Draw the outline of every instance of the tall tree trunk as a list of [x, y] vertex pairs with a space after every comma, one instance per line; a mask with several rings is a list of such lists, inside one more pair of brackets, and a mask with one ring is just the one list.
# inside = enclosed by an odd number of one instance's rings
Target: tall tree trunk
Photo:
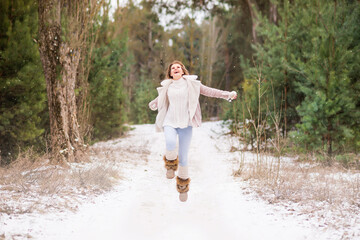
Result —
[[209, 22], [209, 39], [208, 58], [208, 74], [207, 85], [210, 86], [211, 86], [212, 82], [212, 76], [213, 62], [215, 51], [215, 36], [214, 38], [215, 19], [213, 18], [211, 18]]
[[[92, 23], [93, 19], [97, 17], [100, 10], [104, 4], [104, 0], [61, 0], [62, 4], [61, 8], [64, 9], [68, 24], [64, 27], [74, 34], [66, 36], [68, 47], [72, 55], [76, 54], [79, 58], [79, 62], [77, 64], [77, 59], [73, 59], [75, 63], [71, 68], [77, 65], [76, 83], [75, 88], [78, 91], [76, 96], [77, 112], [77, 119], [79, 127], [80, 136], [88, 136], [91, 130], [90, 117], [90, 110], [88, 98], [89, 90], [88, 78], [91, 66], [91, 58], [98, 34], [97, 34], [99, 30], [95, 30]], [[104, 16], [108, 14], [107, 12], [103, 12]]]
[[153, 31], [152, 24], [152, 20], [150, 19], [148, 23], [148, 45], [149, 53], [147, 61], [147, 67], [150, 74], [152, 69], [154, 59], [153, 54], [154, 50], [153, 41], [153, 35], [152, 29]]
[[202, 38], [201, 43], [201, 47], [200, 64], [200, 73], [201, 73], [200, 75], [202, 79], [200, 80], [203, 80], [204, 75], [205, 77], [206, 69], [206, 61], [205, 63], [206, 56], [205, 51], [207, 47], [205, 41], [206, 43], [205, 39], [207, 38], [203, 37]]
[[190, 50], [189, 63], [189, 72], [193, 72], [194, 70], [194, 64], [193, 59], [195, 55], [194, 52], [194, 24], [193, 19], [190, 19], [190, 23], [189, 28], [190, 26], [189, 39]]
[[[39, 0], [38, 3], [39, 31], [39, 50], [46, 81], [50, 125], [51, 141], [50, 146], [53, 159], [59, 159], [60, 151], [66, 148], [67, 144], [66, 145], [67, 137], [65, 131], [62, 131], [62, 122], [61, 111], [63, 103], [63, 98], [61, 94], [61, 86], [58, 82], [58, 78], [60, 66], [59, 57], [59, 51], [61, 35], [60, 12], [60, 0]], [[60, 85], [60, 89], [58, 89], [58, 85]]]
[[[284, 130], [283, 134], [285, 138], [287, 135], [287, 121], [288, 121], [287, 117], [288, 99], [287, 101], [288, 82], [288, 73], [286, 68], [284, 68]], [[284, 61], [286, 65], [287, 63], [287, 40], [288, 22], [288, 3], [289, 2], [285, 1], [285, 20], [284, 18], [285, 23], [284, 40]]]
[[328, 156], [327, 157], [329, 166], [331, 164], [332, 150], [332, 129], [333, 131], [332, 125], [330, 121], [332, 120], [330, 119], [328, 119], [327, 132], [327, 154]]
[[83, 138], [80, 132], [77, 116], [77, 108], [75, 92], [76, 80], [77, 75], [77, 71], [79, 64], [81, 50], [77, 49], [75, 50], [70, 48], [66, 43], [62, 43], [60, 50], [60, 62], [62, 65], [61, 77], [64, 88], [63, 96], [65, 96], [65, 103], [63, 109], [64, 114], [63, 118], [67, 120], [67, 124], [63, 126], [67, 128], [67, 133], [69, 137], [68, 146], [73, 148], [73, 151], [68, 151], [68, 160], [72, 161], [75, 160], [72, 155], [83, 148]]
[[58, 162], [62, 163], [75, 160], [74, 153], [84, 144], [80, 135], [77, 121], [76, 110], [75, 92], [74, 92], [76, 76], [76, 71], [79, 61], [79, 54], [74, 51], [61, 42], [61, 4], [60, 0], [38, 0], [39, 30], [39, 50], [46, 81], [50, 123], [51, 141], [51, 157], [53, 162]]
[[[326, 100], [328, 101], [330, 93], [329, 92], [331, 87], [330, 84], [330, 75], [334, 64], [332, 63], [336, 61], [335, 58], [335, 39], [334, 35], [330, 34], [330, 38], [329, 51], [330, 52], [329, 59], [329, 69], [327, 75], [327, 80], [326, 89], [327, 87], [326, 96]], [[327, 120], [328, 121], [327, 128], [327, 156], [329, 166], [331, 163], [331, 159], [333, 151], [332, 148], [332, 141], [333, 127], [332, 123], [333, 119], [329, 116]], [[335, 26], [336, 17], [337, 1], [335, 0], [334, 3], [334, 13], [333, 17], [334, 25]]]
[[81, 47], [80, 52], [81, 57], [79, 61], [77, 72], [77, 79], [75, 89], [79, 89], [78, 94], [76, 98], [78, 122], [80, 126], [80, 133], [82, 136], [86, 136], [90, 133], [91, 129], [90, 118], [90, 110], [88, 98], [89, 96], [89, 87], [88, 78], [90, 70], [91, 62], [91, 55], [94, 47], [95, 41], [89, 40], [90, 43], [88, 45]]
[[225, 49], [225, 67], [226, 65], [225, 74], [225, 90], [229, 91], [231, 86], [230, 71], [230, 66], [231, 64], [230, 59], [230, 55], [228, 46], [226, 44]]
[[269, 20], [274, 23], [276, 24], [277, 22], [277, 6], [275, 2], [274, 4], [271, 0], [269, 3], [270, 4], [269, 15]]
[[[208, 74], [207, 85], [212, 87], [213, 81], [213, 66], [215, 62], [218, 46], [217, 42], [219, 33], [219, 28], [216, 28], [217, 21], [217, 17], [216, 16], [212, 18], [211, 18], [209, 22], [209, 33], [208, 64]], [[214, 105], [214, 99], [207, 99], [208, 107], [208, 117], [212, 117], [216, 111], [216, 109], [214, 108], [218, 107]]]
[[252, 22], [252, 32], [253, 42], [256, 43], [258, 42], [256, 30], [256, 28], [258, 24], [258, 19], [256, 15], [257, 14], [256, 11], [258, 11], [258, 6], [257, 8], [256, 2], [254, 2], [251, 0], [246, 0], [246, 2], [248, 6]]

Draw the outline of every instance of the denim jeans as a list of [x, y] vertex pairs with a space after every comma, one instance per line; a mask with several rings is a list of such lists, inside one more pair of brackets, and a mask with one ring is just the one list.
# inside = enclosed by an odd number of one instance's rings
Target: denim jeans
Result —
[[188, 126], [187, 128], [175, 128], [168, 126], [164, 126], [164, 132], [166, 144], [166, 149], [167, 151], [171, 151], [175, 150], [177, 141], [177, 135], [179, 139], [179, 151], [178, 149], [179, 164], [184, 167], [187, 166], [188, 162], [188, 153], [192, 136], [192, 126]]

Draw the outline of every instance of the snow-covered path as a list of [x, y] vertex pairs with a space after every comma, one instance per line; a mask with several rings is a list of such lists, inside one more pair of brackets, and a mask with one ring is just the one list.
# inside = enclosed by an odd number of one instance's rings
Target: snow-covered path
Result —
[[161, 156], [163, 152], [164, 142], [162, 133], [155, 133], [152, 125], [140, 125], [126, 138], [122, 139], [133, 148], [144, 147], [151, 151], [147, 161], [138, 160], [140, 164], [130, 163], [124, 166], [125, 179], [115, 190], [97, 198], [93, 202], [82, 205], [77, 213], [50, 214], [38, 219], [31, 219], [32, 231], [31, 235], [35, 239], [159, 239], [225, 239], [326, 239], [322, 235], [299, 217], [287, 216], [279, 211], [274, 210], [274, 207], [244, 194], [239, 180], [235, 179], [231, 176], [233, 167], [226, 154], [216, 147], [217, 135], [211, 129], [219, 129], [219, 123], [210, 122], [205, 124], [200, 128], [194, 129], [189, 158], [191, 183], [188, 202], [183, 203], [178, 200], [178, 194], [175, 187], [175, 179], [170, 180], [166, 178]]

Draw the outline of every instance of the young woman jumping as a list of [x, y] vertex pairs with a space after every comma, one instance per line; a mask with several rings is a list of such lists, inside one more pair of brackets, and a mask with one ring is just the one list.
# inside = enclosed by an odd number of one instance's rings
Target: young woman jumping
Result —
[[[236, 91], [228, 92], [205, 86], [198, 80], [196, 75], [190, 75], [182, 62], [178, 61], [174, 61], [167, 67], [166, 75], [167, 79], [161, 82], [161, 87], [157, 88], [158, 93], [158, 97], [149, 103], [150, 110], [158, 110], [155, 124], [157, 132], [163, 131], [165, 136], [166, 148], [165, 154], [163, 158], [165, 163], [166, 173], [166, 177], [170, 179], [175, 178], [175, 171], [178, 171], [176, 182], [177, 190], [179, 193], [179, 198], [181, 202], [187, 201], [190, 181], [188, 171], [188, 154], [190, 143], [192, 136], [192, 128], [201, 126], [201, 111], [199, 101], [200, 94], [209, 97], [222, 98], [228, 100], [232, 100], [236, 99], [237, 95]], [[178, 150], [176, 148], [177, 142], [177, 138], [179, 139]]]

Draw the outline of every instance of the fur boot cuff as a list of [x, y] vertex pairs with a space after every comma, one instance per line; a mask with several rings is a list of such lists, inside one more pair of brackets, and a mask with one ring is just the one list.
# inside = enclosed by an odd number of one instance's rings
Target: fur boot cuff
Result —
[[167, 160], [165, 156], [164, 156], [165, 168], [168, 170], [172, 170], [176, 171], [178, 167], [178, 158], [177, 158], [174, 160]]
[[189, 188], [190, 178], [184, 179], [182, 179], [177, 176], [176, 178], [177, 186], [177, 191], [180, 193], [184, 193], [189, 191]]

